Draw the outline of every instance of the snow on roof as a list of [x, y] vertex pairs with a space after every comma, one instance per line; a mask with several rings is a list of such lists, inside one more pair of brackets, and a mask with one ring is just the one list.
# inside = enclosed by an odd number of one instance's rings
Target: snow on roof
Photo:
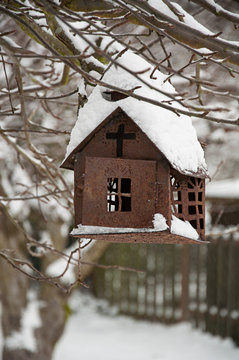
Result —
[[[113, 102], [105, 99], [101, 94], [110, 90], [102, 86], [96, 86], [84, 107], [80, 109], [78, 119], [72, 131], [70, 142], [67, 148], [66, 157], [63, 163], [88, 135], [90, 135], [100, 123], [115, 110], [120, 107], [139, 127], [164, 155], [175, 169], [184, 174], [209, 177], [204, 157], [204, 153], [197, 139], [197, 135], [190, 118], [184, 115], [179, 116], [173, 112], [155, 105], [129, 97]], [[137, 78], [124, 69], [119, 66], [112, 65], [102, 78], [104, 82], [125, 90], [131, 90], [138, 87], [133, 93], [158, 101], [166, 101], [170, 100], [170, 95], [176, 94], [175, 90], [172, 85], [163, 81], [168, 77], [156, 69], [151, 78], [150, 77], [154, 67], [137, 55], [128, 50], [124, 55], [117, 59], [117, 63], [137, 74]], [[182, 107], [177, 102], [177, 108]]]

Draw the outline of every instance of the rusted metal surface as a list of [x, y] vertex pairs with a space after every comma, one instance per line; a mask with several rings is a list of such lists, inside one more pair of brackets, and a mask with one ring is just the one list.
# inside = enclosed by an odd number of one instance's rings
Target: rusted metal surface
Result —
[[119, 125], [123, 123], [125, 133], [136, 133], [136, 138], [123, 141], [123, 158], [149, 160], [159, 160], [165, 158], [164, 156], [142, 131], [120, 108], [118, 108], [104, 120], [83, 142], [77, 146], [61, 166], [62, 168], [73, 169], [74, 167], [74, 159], [76, 154], [80, 152], [83, 156], [117, 157], [116, 150], [116, 141], [113, 141], [107, 138], [106, 134], [112, 132], [117, 133]]
[[161, 161], [157, 161], [156, 178], [156, 184], [157, 184], [155, 197], [156, 207], [156, 213], [159, 213], [163, 215], [167, 221], [168, 226], [171, 227], [171, 202], [170, 181], [170, 171], [169, 164], [167, 160], [162, 159]]
[[205, 179], [196, 178], [183, 175], [179, 174], [176, 170], [171, 170], [171, 191], [172, 211], [174, 215], [183, 220], [189, 221], [192, 226], [196, 229], [201, 239], [205, 239]]
[[[170, 228], [172, 214], [183, 220], [188, 220], [198, 232], [201, 239], [205, 239], [205, 183], [204, 179], [185, 176], [170, 168], [169, 162], [164, 156], [132, 120], [122, 110], [118, 108], [90, 134], [78, 148], [78, 152], [74, 152], [75, 192], [74, 200], [75, 208], [75, 227], [79, 224], [88, 225], [129, 228], [152, 228], [153, 215], [158, 212], [165, 217]], [[166, 235], [161, 232], [156, 236], [148, 233], [144, 235], [135, 234], [132, 241], [128, 239], [127, 242], [146, 242], [169, 243], [181, 243], [183, 238], [185, 243], [194, 243], [194, 240], [185, 240], [185, 238], [174, 235]], [[108, 241], [115, 241], [119, 235], [111, 236], [107, 235]], [[125, 241], [126, 235], [120, 235], [118, 242]], [[102, 239], [103, 234], [98, 236]]]
[[75, 158], [74, 167], [74, 201], [75, 221], [75, 227], [82, 222], [82, 208], [83, 192], [85, 179], [84, 174], [84, 162], [83, 157], [81, 153], [77, 153]]
[[[191, 239], [177, 235], [172, 234], [167, 231], [161, 231], [159, 232], [154, 232], [148, 233], [150, 232], [140, 233], [132, 233], [100, 234], [86, 234], [88, 235], [83, 234], [81, 238], [100, 240], [112, 242], [127, 243], [146, 243], [169, 244], [195, 244], [199, 245], [208, 243], [206, 241], [196, 240]], [[74, 237], [81, 237], [79, 233], [78, 235], [74, 235]]]
[[153, 227], [152, 220], [155, 213], [155, 198], [156, 176], [156, 162], [152, 161], [117, 159], [106, 158], [86, 157], [85, 162], [85, 174], [84, 178], [85, 182], [83, 191], [82, 220], [82, 225], [91, 225], [117, 227], [134, 227], [138, 228], [149, 227]]
[[135, 140], [136, 138], [136, 133], [126, 133], [124, 132], [125, 128], [125, 126], [122, 122], [118, 127], [118, 131], [116, 132], [107, 132], [106, 135], [106, 139], [109, 139], [116, 140], [116, 156], [118, 157], [122, 157], [123, 155], [123, 141], [126, 140]]

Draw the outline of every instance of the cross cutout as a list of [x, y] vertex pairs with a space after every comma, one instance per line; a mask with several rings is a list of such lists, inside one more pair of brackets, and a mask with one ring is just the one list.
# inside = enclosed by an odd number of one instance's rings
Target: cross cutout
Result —
[[117, 141], [117, 157], [122, 157], [123, 153], [123, 140], [132, 139], [136, 139], [136, 134], [134, 133], [124, 133], [125, 126], [124, 124], [120, 124], [116, 133], [106, 133], [106, 139], [113, 139]]

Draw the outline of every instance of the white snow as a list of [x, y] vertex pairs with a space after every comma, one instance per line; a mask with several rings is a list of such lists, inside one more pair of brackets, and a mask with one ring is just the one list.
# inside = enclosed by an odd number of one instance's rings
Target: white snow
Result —
[[231, 340], [219, 338], [192, 328], [189, 323], [182, 323], [175, 325], [168, 326], [158, 323], [151, 323], [147, 321], [137, 321], [131, 318], [124, 316], [117, 316], [117, 310], [109, 307], [109, 305], [101, 300], [96, 300], [89, 296], [79, 293], [75, 293], [71, 302], [71, 306], [73, 313], [68, 322], [63, 336], [57, 345], [54, 353], [53, 360], [63, 360], [61, 359], [76, 360], [80, 359], [89, 360], [123, 360], [203, 360], [210, 360], [214, 359], [221, 360], [238, 360], [239, 356], [239, 349], [234, 346]]
[[[77, 270], [76, 266], [78, 266], [79, 254], [78, 250], [79, 244], [77, 240], [72, 246], [64, 250], [64, 256], [62, 256], [53, 262], [48, 266], [46, 270], [46, 274], [50, 277], [60, 277], [62, 284], [69, 285], [75, 282], [77, 278], [76, 270]], [[95, 244], [95, 240], [91, 241], [88, 239], [81, 238], [81, 247], [85, 247], [81, 251], [81, 255], [85, 253]], [[69, 264], [67, 269], [67, 263], [72, 251], [74, 251], [77, 250], [72, 256]]]
[[227, 199], [239, 199], [239, 179], [235, 178], [236, 179], [229, 179], [217, 181], [214, 181], [208, 184], [206, 188], [206, 197], [210, 198]]
[[39, 305], [40, 307], [39, 301], [36, 300], [34, 293], [30, 292], [28, 298], [28, 303], [26, 308], [23, 312], [21, 320], [21, 327], [19, 331], [15, 331], [9, 336], [5, 340], [5, 347], [13, 350], [18, 349], [26, 349], [34, 352], [36, 349], [36, 343], [34, 335], [34, 330], [41, 326], [41, 320], [39, 312]]
[[84, 235], [91, 234], [104, 234], [125, 233], [135, 233], [154, 232], [166, 230], [168, 227], [166, 220], [162, 214], [156, 213], [158, 214], [154, 214], [153, 223], [154, 228], [129, 228], [111, 227], [95, 226], [78, 224], [77, 227], [72, 230], [71, 235], [76, 235], [80, 234]]
[[[95, 226], [78, 224], [77, 227], [72, 230], [70, 234], [73, 236], [82, 235], [104, 234], [127, 233], [137, 233], [154, 232], [166, 230], [168, 227], [166, 220], [162, 214], [158, 213], [154, 215], [153, 224], [154, 228], [129, 228], [111, 227]], [[197, 232], [191, 225], [188, 221], [184, 221], [179, 219], [173, 215], [172, 218], [171, 229], [171, 233], [174, 234], [186, 237], [191, 239], [198, 240], [199, 236]]]
[[[168, 326], [158, 323], [153, 323], [146, 321], [137, 321], [129, 317], [117, 315], [117, 309], [109, 306], [107, 302], [101, 300], [97, 300], [90, 296], [81, 292], [75, 292], [72, 297], [70, 303], [72, 314], [67, 323], [62, 337], [56, 347], [53, 356], [53, 360], [76, 360], [80, 359], [89, 360], [119, 360], [123, 359], [130, 360], [210, 360], [214, 359], [221, 360], [229, 359], [232, 360], [238, 360], [239, 356], [239, 348], [236, 348], [230, 339], [224, 339], [193, 329], [189, 323], [182, 323], [175, 325]], [[31, 312], [28, 317], [29, 325], [37, 323], [37, 317], [36, 312]], [[0, 330], [0, 360], [2, 360], [1, 353], [3, 342]], [[230, 316], [238, 318], [238, 312], [234, 313]]]
[[176, 3], [172, 3], [177, 10], [184, 15], [184, 17], [183, 19], [186, 25], [190, 26], [191, 28], [199, 31], [205, 35], [208, 36], [216, 35], [212, 32], [211, 31], [201, 24], [191, 15], [183, 9], [180, 5]]
[[170, 17], [175, 20], [178, 20], [178, 18], [174, 13], [174, 12], [170, 10], [170, 9], [163, 1], [153, 0], [149, 0], [148, 3], [151, 6], [162, 13], [163, 14]]
[[216, 1], [212, 0], [206, 0], [206, 1], [209, 5], [213, 6], [216, 12], [218, 13], [220, 12], [225, 13], [229, 15], [234, 17], [235, 18], [239, 19], [239, 15], [237, 13], [229, 11], [224, 8], [220, 5], [214, 2]]
[[[21, 47], [13, 40], [9, 37], [8, 36], [4, 36], [4, 41], [10, 46], [17, 49], [21, 49]], [[7, 88], [6, 90], [8, 91]]]
[[106, 234], [123, 233], [148, 232], [152, 232], [157, 231], [156, 229], [152, 228], [129, 228], [111, 227], [95, 226], [78, 224], [76, 228], [73, 229], [70, 234], [74, 236], [80, 234], [80, 235], [97, 234]]
[[60, 278], [62, 283], [68, 285], [74, 283], [76, 280], [76, 266], [78, 262], [78, 251], [74, 254], [73, 254], [71, 262], [69, 264], [67, 271], [62, 275], [67, 266], [68, 259], [72, 251], [76, 250], [78, 247], [78, 243], [79, 242], [75, 243], [70, 247], [64, 251], [65, 257], [61, 257], [49, 265], [46, 270], [46, 275], [50, 276], [51, 277], [56, 277], [61, 276]]
[[165, 217], [161, 214], [160, 213], [156, 213], [154, 216], [153, 223], [154, 229], [157, 229], [157, 231], [162, 231], [167, 229], [168, 227], [168, 225], [167, 225]]
[[[168, 16], [172, 21], [172, 23], [184, 24], [193, 30], [199, 31], [202, 36], [212, 36], [216, 34], [200, 23], [191, 15], [181, 7], [182, 6], [175, 2], [169, 2], [176, 10], [179, 14], [183, 16], [183, 21], [179, 21], [179, 18], [170, 10], [168, 6], [161, 1], [155, 0], [149, 0], [149, 4], [164, 15]], [[236, 19], [238, 19], [239, 15], [226, 10], [221, 6], [215, 3], [214, 0], [208, 0], [208, 3], [214, 7], [215, 11], [219, 12], [220, 11], [225, 14], [227, 14]], [[226, 43], [230, 44], [234, 46], [239, 46], [239, 41], [229, 41], [222, 38], [218, 36], [217, 39], [226, 45]]]
[[183, 221], [179, 219], [173, 215], [172, 218], [171, 229], [171, 233], [174, 234], [186, 237], [191, 239], [198, 240], [199, 238], [199, 236], [197, 232], [191, 225], [188, 221]]
[[[203, 151], [197, 139], [196, 131], [192, 125], [190, 117], [184, 116], [177, 116], [174, 112], [149, 103], [144, 101], [140, 101], [131, 97], [114, 102], [108, 101], [102, 97], [102, 93], [108, 89], [100, 86], [96, 86], [84, 107], [80, 109], [78, 119], [72, 131], [70, 142], [67, 148], [66, 159], [76, 147], [109, 115], [118, 107], [125, 111], [166, 157], [175, 169], [183, 173], [190, 175], [198, 171], [204, 176], [208, 176], [207, 168], [204, 157]], [[158, 71], [154, 71], [154, 79], [149, 78], [152, 72], [154, 67], [134, 53], [127, 51], [124, 55], [116, 60], [120, 65], [138, 74], [136, 78], [128, 72], [120, 67], [111, 66], [102, 79], [107, 83], [118, 87], [125, 90], [131, 90], [137, 86], [141, 86], [134, 93], [156, 101], [170, 100], [169, 95], [176, 94], [172, 85], [167, 82], [163, 83], [167, 76]], [[174, 105], [178, 108], [182, 108], [180, 104]]]
[[[178, 13], [179, 14], [183, 16], [183, 21], [180, 23], [183, 23], [188, 26], [189, 26], [193, 29], [197, 30], [201, 32], [205, 35], [213, 35], [214, 33], [209, 30], [204, 26], [201, 24], [192, 16], [181, 7], [178, 3], [174, 2], [170, 2], [170, 3], [175, 9]], [[153, 0], [149, 0], [149, 4], [164, 15], [165, 15], [171, 18], [174, 22], [178, 22], [179, 24], [179, 17], [175, 14], [169, 8], [163, 1]]]

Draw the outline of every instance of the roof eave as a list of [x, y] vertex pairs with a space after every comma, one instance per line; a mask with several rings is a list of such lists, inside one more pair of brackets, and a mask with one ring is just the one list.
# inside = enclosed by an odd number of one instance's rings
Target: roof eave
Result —
[[[96, 132], [98, 132], [113, 116], [114, 118], [116, 114], [121, 112], [128, 116], [126, 112], [119, 106], [115, 109], [115, 110], [108, 115], [81, 143], [80, 142], [62, 163], [60, 166], [60, 168], [71, 170], [74, 170], [74, 164], [75, 154], [80, 151], [84, 148], [86, 144], [88, 144]], [[196, 172], [187, 169], [183, 170], [178, 167], [174, 164], [170, 162], [167, 158], [161, 151], [157, 146], [158, 152], [159, 150], [165, 157], [169, 162], [173, 168], [183, 175], [196, 177], [201, 178], [206, 178], [211, 179], [209, 174], [206, 168], [200, 166]], [[152, 141], [151, 141], [153, 146], [156, 146]], [[132, 117], [130, 119], [133, 121]], [[146, 133], [145, 135], [148, 137]], [[143, 131], [142, 129], [139, 130]]]
[[73, 151], [61, 164], [59, 167], [64, 169], [73, 170], [74, 170], [74, 156]]
[[201, 168], [197, 168], [199, 169], [195, 172], [187, 169], [183, 170], [177, 167], [173, 164], [170, 165], [174, 168], [172, 169], [174, 169], [183, 175], [190, 176], [198, 178], [208, 179], [211, 180], [211, 178], [207, 170], [208, 169]]
[[79, 151], [91, 140], [95, 133], [99, 131], [104, 125], [106, 123], [119, 112], [122, 111], [121, 107], [118, 106], [115, 110], [108, 115], [95, 129], [82, 141], [80, 142], [62, 163], [60, 166], [60, 168], [74, 170], [74, 155]]

